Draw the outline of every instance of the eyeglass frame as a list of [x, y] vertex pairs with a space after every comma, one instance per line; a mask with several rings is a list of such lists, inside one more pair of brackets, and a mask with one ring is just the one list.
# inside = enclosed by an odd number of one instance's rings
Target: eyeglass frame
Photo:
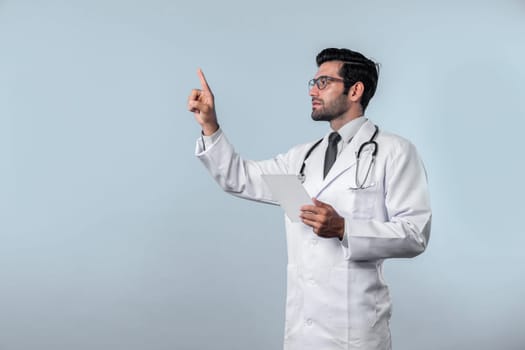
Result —
[[[317, 78], [315, 78], [311, 79], [308, 83], [309, 88], [311, 89], [315, 84], [319, 90], [321, 90], [325, 89], [329, 82], [343, 82], [343, 84], [345, 80], [341, 78], [338, 78], [324, 75]], [[322, 82], [324, 79], [324, 83]]]

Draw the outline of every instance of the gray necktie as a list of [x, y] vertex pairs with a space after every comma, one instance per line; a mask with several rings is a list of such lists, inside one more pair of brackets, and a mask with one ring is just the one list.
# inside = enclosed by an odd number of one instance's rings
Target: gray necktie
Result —
[[326, 150], [325, 156], [324, 169], [324, 178], [325, 178], [335, 161], [337, 156], [338, 146], [337, 148], [338, 143], [341, 139], [341, 136], [336, 132], [332, 132], [329, 136], [328, 146]]

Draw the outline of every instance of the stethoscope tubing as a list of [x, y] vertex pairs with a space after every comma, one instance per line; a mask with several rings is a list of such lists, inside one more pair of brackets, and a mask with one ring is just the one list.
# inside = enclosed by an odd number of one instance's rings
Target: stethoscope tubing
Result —
[[[379, 129], [377, 125], [373, 125], [375, 126], [375, 130], [369, 141], [365, 142], [361, 144], [356, 155], [356, 170], [355, 183], [356, 187], [349, 187], [355, 190], [360, 189], [364, 189], [364, 185], [366, 182], [370, 173], [371, 169], [375, 163], [376, 156], [378, 151], [378, 145], [375, 139], [377, 136]], [[358, 180], [359, 166], [361, 154], [362, 152], [368, 145], [372, 145], [374, 149], [371, 154], [372, 158], [366, 173], [364, 181], [361, 184]], [[303, 184], [306, 178], [304, 172], [307, 160], [311, 154], [322, 141], [324, 139], [320, 139], [314, 143], [306, 153], [304, 158], [298, 175], [298, 178]], [[334, 178], [320, 190], [320, 192], [314, 197], [317, 197], [336, 179], [343, 173], [347, 171], [351, 167], [348, 167]]]

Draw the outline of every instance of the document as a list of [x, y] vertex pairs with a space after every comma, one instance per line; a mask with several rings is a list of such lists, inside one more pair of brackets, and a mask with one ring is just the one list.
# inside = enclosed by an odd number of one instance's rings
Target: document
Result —
[[289, 219], [293, 222], [302, 222], [299, 216], [301, 206], [308, 204], [312, 204], [311, 198], [296, 175], [262, 175], [263, 179], [267, 184], [272, 194], [274, 199], [278, 201], [280, 205], [284, 210]]

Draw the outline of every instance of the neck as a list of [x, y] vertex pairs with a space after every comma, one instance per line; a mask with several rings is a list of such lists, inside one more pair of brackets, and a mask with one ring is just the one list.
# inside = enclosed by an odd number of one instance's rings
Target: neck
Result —
[[361, 108], [354, 110], [349, 110], [345, 113], [338, 117], [330, 121], [330, 125], [332, 129], [332, 130], [337, 131], [343, 126], [349, 122], [359, 117], [363, 116], [363, 112]]

